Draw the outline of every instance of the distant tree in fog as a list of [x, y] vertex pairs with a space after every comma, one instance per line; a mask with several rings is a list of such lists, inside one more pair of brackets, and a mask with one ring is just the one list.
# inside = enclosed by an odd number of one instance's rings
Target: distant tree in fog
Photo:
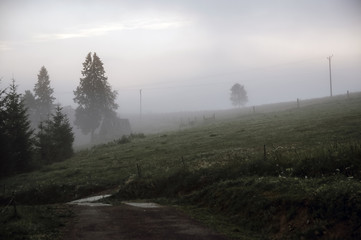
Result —
[[24, 95], [23, 96], [24, 103], [27, 108], [35, 108], [37, 104], [36, 105], [36, 100], [34, 95], [33, 94], [30, 90], [26, 90]]
[[105, 76], [105, 71], [103, 67], [103, 64], [99, 57], [94, 52], [93, 57], [90, 52], [86, 58], [85, 62], [83, 64], [83, 68], [82, 72], [83, 78], [80, 78], [80, 84], [74, 92], [75, 97], [73, 101], [79, 105], [76, 109], [75, 116], [76, 118], [75, 123], [82, 131], [85, 134], [91, 133], [91, 139], [94, 140], [94, 132], [99, 126], [103, 118], [113, 113], [118, 107], [115, 101], [117, 95], [117, 91], [112, 91], [111, 86], [109, 85]]
[[248, 98], [247, 93], [243, 85], [241, 85], [238, 83], [237, 83], [233, 85], [231, 89], [231, 94], [230, 99], [233, 105], [238, 107], [243, 106], [248, 102]]
[[72, 146], [74, 141], [74, 135], [72, 131], [72, 128], [66, 115], [62, 113], [62, 109], [59, 105], [55, 111], [48, 120], [44, 121], [39, 124], [39, 130], [36, 136], [36, 142], [37, 152], [40, 158], [46, 163], [50, 163], [63, 160], [68, 158], [72, 156], [73, 152]]
[[37, 107], [37, 103], [35, 97], [31, 91], [30, 90], [26, 90], [25, 93], [22, 98], [24, 102], [24, 104], [27, 109], [28, 119], [29, 119], [31, 123], [31, 127], [35, 129], [36, 128], [37, 128], [40, 121], [40, 117], [38, 115]]
[[50, 86], [50, 82], [48, 73], [45, 67], [43, 66], [42, 66], [39, 72], [38, 76], [38, 80], [34, 87], [34, 94], [36, 102], [37, 108], [37, 112], [38, 116], [40, 119], [40, 121], [47, 119], [54, 107], [53, 102], [56, 99], [52, 96], [54, 91]]

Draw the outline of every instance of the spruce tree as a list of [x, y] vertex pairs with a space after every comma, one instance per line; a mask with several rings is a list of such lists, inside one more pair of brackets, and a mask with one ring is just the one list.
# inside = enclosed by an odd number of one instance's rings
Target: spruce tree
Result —
[[3, 134], [2, 137], [5, 137], [6, 144], [8, 149], [8, 153], [6, 154], [6, 158], [5, 167], [8, 173], [17, 172], [21, 172], [26, 170], [30, 167], [30, 163], [32, 159], [33, 147], [33, 139], [32, 137], [33, 131], [30, 126], [30, 122], [27, 117], [27, 112], [20, 94], [17, 93], [17, 87], [15, 84], [15, 80], [13, 80], [9, 88], [9, 92], [7, 92], [2, 104], [2, 121], [1, 125]]
[[38, 76], [38, 80], [34, 87], [34, 94], [36, 101], [37, 105], [38, 115], [40, 119], [40, 121], [45, 121], [43, 120], [47, 119], [54, 107], [53, 102], [56, 99], [52, 96], [54, 91], [50, 86], [50, 82], [48, 73], [47, 69], [43, 66], [42, 66], [39, 72]]
[[27, 109], [27, 111], [28, 117], [31, 123], [31, 127], [34, 129], [36, 129], [37, 128], [40, 121], [39, 113], [38, 109], [37, 102], [34, 95], [33, 94], [30, 90], [26, 90], [24, 96], [23, 94], [23, 98], [24, 104]]
[[6, 125], [7, 121], [6, 120], [7, 116], [6, 107], [6, 89], [0, 89], [0, 147], [0, 178], [4, 177], [7, 174], [9, 166], [8, 160], [9, 160], [11, 150], [10, 145], [8, 140], [9, 136], [9, 134]]
[[36, 135], [37, 139], [37, 150], [38, 154], [42, 160], [46, 163], [50, 163], [60, 161], [68, 158], [73, 155], [73, 150], [72, 146], [74, 141], [74, 136], [72, 130], [72, 128], [66, 115], [62, 113], [62, 109], [59, 105], [56, 109], [55, 113], [51, 115], [51, 118], [39, 124], [39, 131]]
[[53, 154], [54, 148], [52, 147], [53, 145], [51, 139], [51, 132], [49, 124], [50, 119], [45, 121], [40, 123], [38, 127], [38, 131], [36, 134], [36, 139], [35, 143], [37, 155], [38, 159], [41, 160], [41, 164], [48, 164], [52, 162], [53, 162]]
[[76, 110], [76, 118], [75, 123], [82, 131], [85, 134], [91, 133], [91, 139], [94, 140], [94, 132], [99, 126], [103, 118], [117, 109], [117, 105], [115, 101], [117, 95], [117, 91], [112, 91], [110, 86], [107, 81], [103, 64], [99, 57], [94, 52], [93, 57], [90, 52], [86, 58], [85, 62], [83, 64], [83, 68], [82, 72], [83, 78], [80, 78], [80, 84], [74, 92], [75, 97], [73, 101], [79, 105]]
[[52, 121], [50, 126], [52, 131], [52, 140], [54, 143], [55, 148], [56, 146], [56, 151], [55, 161], [57, 161], [69, 158], [73, 155], [73, 150], [72, 146], [74, 141], [74, 135], [72, 131], [72, 128], [66, 115], [62, 113], [62, 107], [58, 106], [54, 115], [53, 116]]

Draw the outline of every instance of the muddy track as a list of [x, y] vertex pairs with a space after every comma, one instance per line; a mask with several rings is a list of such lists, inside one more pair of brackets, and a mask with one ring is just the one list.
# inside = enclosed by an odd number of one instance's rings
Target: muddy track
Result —
[[203, 226], [199, 223], [173, 208], [161, 206], [157, 207], [147, 208], [137, 207], [124, 204], [118, 206], [98, 206], [94, 207], [73, 205], [75, 216], [73, 220], [69, 222], [64, 232], [63, 240], [73, 240], [77, 239], [98, 240], [100, 239], [105, 240], [115, 239], [120, 240], [133, 240], [137, 239], [146, 240], [164, 239], [183, 240], [187, 239], [198, 240], [204, 239], [211, 240], [226, 240], [226, 238]]

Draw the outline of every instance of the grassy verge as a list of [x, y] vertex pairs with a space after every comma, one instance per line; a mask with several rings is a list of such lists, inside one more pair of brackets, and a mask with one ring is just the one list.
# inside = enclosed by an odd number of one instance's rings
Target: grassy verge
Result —
[[234, 231], [239, 232], [249, 231], [259, 233], [264, 237], [288, 239], [355, 239], [361, 235], [360, 223], [361, 201], [360, 183], [346, 179], [333, 178], [305, 180], [285, 178], [266, 178], [245, 178], [217, 183], [187, 197], [185, 201], [197, 206], [210, 209], [215, 213], [226, 216], [229, 222], [238, 226]]
[[194, 219], [201, 222], [206, 226], [231, 239], [248, 240], [266, 239], [266, 236], [264, 234], [253, 231], [248, 230], [247, 228], [241, 227], [236, 223], [229, 220], [229, 217], [221, 213], [218, 213], [213, 211], [207, 207], [203, 207], [196, 205], [189, 205], [183, 204], [175, 206], [180, 210], [185, 213]]
[[[180, 175], [156, 181], [146, 180], [137, 180], [123, 188], [113, 197], [117, 201], [138, 198], [154, 198], [161, 203], [176, 204], [191, 215], [228, 236], [239, 239], [355, 239], [361, 235], [360, 215], [361, 211], [361, 182], [341, 175], [318, 178], [299, 178], [287, 177], [257, 176], [241, 177], [230, 179], [204, 182], [205, 176], [198, 173], [183, 173], [180, 179]], [[176, 188], [173, 192], [168, 192], [172, 185]]]
[[66, 222], [73, 215], [68, 205], [45, 205], [29, 206], [21, 205], [16, 207], [16, 214], [14, 211], [13, 205], [6, 209], [4, 207], [0, 217], [0, 239], [5, 240], [52, 240], [61, 239], [61, 228], [64, 227]]
[[177, 204], [195, 217], [228, 236], [239, 239], [262, 239], [269, 238], [292, 239], [354, 239], [361, 234], [361, 191], [360, 174], [361, 148], [360, 144], [352, 143], [327, 148], [310, 150], [308, 154], [297, 154], [297, 159], [293, 155], [276, 153], [270, 154], [265, 158], [251, 161], [244, 159], [233, 159], [231, 164], [227, 165], [209, 167], [205, 169], [191, 170], [184, 168], [167, 175], [144, 178], [137, 178], [130, 180], [120, 188], [119, 192], [112, 197], [118, 201], [122, 200], [140, 198], [146, 199], [153, 198], [171, 199]]

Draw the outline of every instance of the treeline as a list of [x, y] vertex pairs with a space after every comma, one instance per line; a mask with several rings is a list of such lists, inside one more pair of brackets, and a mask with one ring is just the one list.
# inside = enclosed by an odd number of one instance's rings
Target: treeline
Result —
[[[17, 87], [14, 79], [8, 89], [1, 89], [0, 104], [1, 159], [1, 177], [15, 173], [29, 170], [37, 166], [63, 160], [71, 156], [73, 153], [72, 145], [74, 141], [74, 135], [67, 116], [61, 112], [62, 108], [54, 104], [55, 99], [53, 95], [54, 91], [50, 86], [49, 74], [44, 66], [40, 70], [38, 76], [38, 80], [34, 86], [33, 92], [27, 89], [23, 95], [17, 93]], [[82, 133], [91, 135], [91, 142], [94, 143], [95, 133], [96, 129], [100, 128], [101, 123], [120, 127], [119, 119], [115, 111], [118, 107], [115, 100], [118, 92], [112, 90], [105, 75], [103, 63], [95, 53], [88, 53], [81, 72], [83, 77], [80, 80], [79, 85], [74, 92], [74, 102], [79, 105], [75, 110], [75, 119], [74, 124], [81, 129]], [[105, 130], [99, 133], [105, 135], [110, 134]]]
[[21, 172], [32, 170], [43, 165], [63, 160], [72, 156], [73, 150], [74, 135], [68, 117], [62, 111], [62, 106], [54, 104], [53, 90], [50, 86], [49, 76], [45, 67], [42, 67], [38, 75], [38, 80], [34, 87], [34, 94], [29, 90], [25, 91], [25, 94], [18, 94], [17, 87], [14, 78], [9, 87], [0, 90], [0, 170], [1, 178]]

